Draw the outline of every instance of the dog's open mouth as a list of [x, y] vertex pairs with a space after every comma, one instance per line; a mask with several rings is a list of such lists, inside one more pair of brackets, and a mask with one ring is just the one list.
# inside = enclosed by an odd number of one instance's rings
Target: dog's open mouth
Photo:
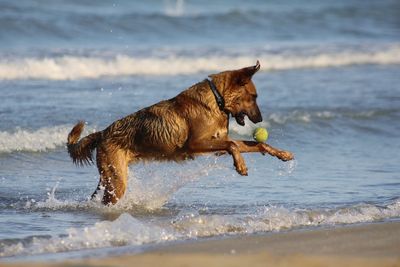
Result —
[[245, 115], [247, 115], [243, 112], [241, 112], [237, 114], [236, 113], [235, 118], [236, 121], [239, 125], [244, 126], [245, 124]]

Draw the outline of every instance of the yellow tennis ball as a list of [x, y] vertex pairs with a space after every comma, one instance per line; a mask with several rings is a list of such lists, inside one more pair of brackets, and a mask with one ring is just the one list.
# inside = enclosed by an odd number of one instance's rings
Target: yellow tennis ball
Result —
[[266, 128], [259, 127], [255, 129], [253, 133], [253, 137], [257, 142], [264, 143], [268, 138], [268, 130], [267, 132]]

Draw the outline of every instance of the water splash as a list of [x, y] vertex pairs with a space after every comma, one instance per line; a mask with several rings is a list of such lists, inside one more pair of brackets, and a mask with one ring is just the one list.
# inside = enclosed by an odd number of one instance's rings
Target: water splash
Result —
[[281, 162], [278, 168], [278, 175], [281, 176], [285, 176], [290, 175], [295, 171], [296, 167], [297, 169], [298, 161], [295, 159], [292, 160], [287, 162]]
[[78, 201], [69, 199], [65, 200], [58, 199], [56, 192], [61, 181], [58, 181], [47, 193], [47, 197], [45, 201], [27, 200], [24, 206], [25, 209], [40, 210], [95, 210], [101, 213], [122, 213], [127, 211], [131, 211], [141, 213], [152, 213], [160, 211], [179, 189], [190, 183], [196, 182], [203, 178], [208, 176], [219, 170], [227, 170], [227, 166], [214, 155], [198, 157], [195, 161], [187, 161], [182, 163], [170, 162], [152, 162], [150, 163], [142, 162], [129, 167], [128, 186], [126, 193], [115, 205], [109, 206], [104, 206], [101, 202], [101, 189], [98, 193], [98, 198], [91, 200], [89, 197], [85, 200]]
[[149, 210], [154, 210], [159, 209], [181, 188], [187, 184], [198, 181], [203, 178], [218, 170], [227, 168], [225, 165], [220, 163], [216, 157], [212, 156], [198, 157], [195, 161], [187, 161], [183, 163], [168, 162], [140, 163], [130, 167], [128, 190], [125, 195], [115, 207], [125, 209], [129, 209], [133, 206], [141, 206]]

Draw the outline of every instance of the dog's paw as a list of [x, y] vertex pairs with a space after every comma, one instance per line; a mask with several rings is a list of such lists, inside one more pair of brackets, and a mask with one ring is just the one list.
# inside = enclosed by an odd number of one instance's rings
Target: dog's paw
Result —
[[280, 151], [277, 155], [277, 157], [283, 161], [287, 161], [295, 159], [294, 158], [294, 157], [293, 153], [292, 153], [288, 151]]
[[247, 176], [248, 174], [248, 170], [246, 165], [244, 164], [237, 164], [239, 165], [235, 166], [236, 167], [236, 171], [241, 175], [243, 176]]

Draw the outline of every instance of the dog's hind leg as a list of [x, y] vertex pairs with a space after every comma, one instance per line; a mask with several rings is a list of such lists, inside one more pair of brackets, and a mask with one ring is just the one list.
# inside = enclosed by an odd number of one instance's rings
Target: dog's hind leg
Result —
[[[111, 147], [107, 146], [107, 147], [102, 146], [97, 148], [97, 164], [100, 175], [100, 179], [98, 188], [104, 188], [104, 192], [102, 201], [105, 205], [117, 203], [119, 199], [121, 199], [125, 192], [127, 187], [127, 183], [128, 161], [127, 154], [124, 150]], [[92, 196], [92, 198], [96, 195], [96, 191]]]

